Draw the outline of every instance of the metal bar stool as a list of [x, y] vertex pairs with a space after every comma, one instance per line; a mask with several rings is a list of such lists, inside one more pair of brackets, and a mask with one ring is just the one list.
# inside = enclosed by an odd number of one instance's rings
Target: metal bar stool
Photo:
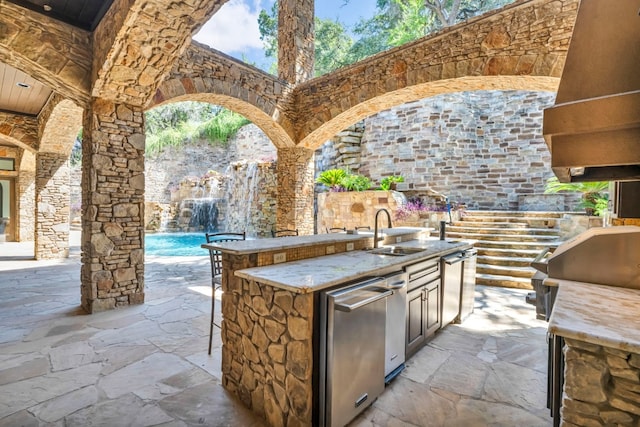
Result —
[[[219, 328], [221, 327], [214, 323], [215, 309], [215, 294], [216, 290], [221, 288], [222, 264], [222, 254], [219, 250], [209, 249], [211, 265], [211, 270], [212, 298], [210, 330], [209, 339], [208, 354], [211, 355], [213, 329], [214, 325]], [[246, 240], [246, 233], [224, 232], [218, 233], [206, 233], [205, 235], [207, 243], [218, 242], [224, 242], [242, 240]]]

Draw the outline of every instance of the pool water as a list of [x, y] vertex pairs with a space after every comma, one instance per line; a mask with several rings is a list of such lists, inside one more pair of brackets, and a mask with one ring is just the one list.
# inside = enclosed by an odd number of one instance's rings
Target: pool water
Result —
[[206, 243], [205, 233], [160, 233], [156, 234], [145, 234], [145, 254], [163, 256], [208, 256], [208, 251], [200, 247], [200, 245]]

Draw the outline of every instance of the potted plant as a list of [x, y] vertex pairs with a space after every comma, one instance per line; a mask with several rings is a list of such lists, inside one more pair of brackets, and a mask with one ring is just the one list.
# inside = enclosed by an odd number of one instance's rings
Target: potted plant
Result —
[[547, 180], [545, 194], [553, 194], [564, 191], [569, 192], [576, 192], [582, 194], [581, 198], [580, 207], [584, 208], [586, 213], [589, 215], [603, 216], [608, 209], [608, 188], [609, 184], [607, 181], [579, 182], [563, 183], [559, 181], [557, 177], [552, 177]]
[[383, 178], [380, 185], [381, 189], [387, 191], [396, 189], [396, 184], [400, 182], [404, 182], [404, 177], [400, 175], [395, 175], [391, 176], [388, 176]]
[[340, 181], [340, 185], [344, 187], [348, 191], [365, 191], [372, 187], [372, 182], [366, 177], [362, 175], [348, 174]]
[[315, 181], [329, 187], [330, 191], [336, 192], [349, 191], [365, 191], [372, 187], [372, 182], [366, 177], [362, 175], [348, 173], [341, 169], [330, 169], [321, 173]]
[[332, 191], [344, 191], [344, 187], [341, 185], [341, 181], [348, 175], [344, 170], [340, 169], [331, 169], [322, 172], [315, 181], [328, 187]]

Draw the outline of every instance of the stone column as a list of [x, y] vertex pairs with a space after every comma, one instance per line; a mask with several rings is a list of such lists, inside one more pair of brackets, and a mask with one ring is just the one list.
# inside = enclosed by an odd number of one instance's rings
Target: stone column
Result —
[[314, 234], [314, 151], [304, 148], [279, 148], [278, 153], [277, 169], [278, 189], [278, 198], [276, 222], [278, 228], [298, 229], [301, 235]]
[[16, 212], [17, 214], [15, 232], [16, 232], [15, 241], [30, 241], [35, 243], [35, 213], [36, 211], [35, 206], [36, 158], [35, 154], [27, 150], [23, 150], [20, 157], [19, 166], [19, 174], [16, 180]]
[[100, 99], [92, 101], [89, 110], [85, 111], [82, 149], [83, 153], [82, 166], [82, 248], [81, 295], [83, 308], [90, 313], [144, 302], [144, 153], [145, 143], [143, 109]]
[[70, 169], [67, 155], [56, 153], [38, 153], [36, 159], [36, 183], [35, 190], [36, 198], [35, 215], [36, 219], [35, 230], [35, 259], [50, 259], [67, 257], [69, 253], [69, 223], [70, 201]]
[[314, 0], [280, 0], [278, 12], [278, 77], [294, 85], [307, 81], [313, 77], [314, 67]]

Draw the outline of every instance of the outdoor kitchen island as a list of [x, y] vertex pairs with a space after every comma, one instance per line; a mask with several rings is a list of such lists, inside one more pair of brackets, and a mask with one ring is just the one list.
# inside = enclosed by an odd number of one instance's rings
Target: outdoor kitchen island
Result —
[[564, 280], [555, 280], [558, 291], [549, 324], [549, 331], [556, 340], [562, 339], [556, 346], [560, 352], [557, 365], [551, 367], [552, 377], [557, 388], [553, 393], [562, 407], [554, 417], [554, 425], [637, 425], [640, 420], [640, 318], [637, 311], [640, 306], [640, 290]]
[[[397, 246], [418, 248], [424, 250], [403, 256], [376, 255], [363, 249], [373, 247], [373, 234], [329, 234], [202, 245], [223, 250], [222, 338], [222, 380], [224, 387], [273, 426], [317, 425], [319, 417], [319, 296], [321, 292], [349, 282], [396, 272], [407, 266], [425, 259], [433, 259], [472, 246], [468, 241], [443, 241], [428, 238], [429, 229], [384, 229], [385, 243], [392, 243]], [[286, 262], [274, 263], [284, 258]]]

